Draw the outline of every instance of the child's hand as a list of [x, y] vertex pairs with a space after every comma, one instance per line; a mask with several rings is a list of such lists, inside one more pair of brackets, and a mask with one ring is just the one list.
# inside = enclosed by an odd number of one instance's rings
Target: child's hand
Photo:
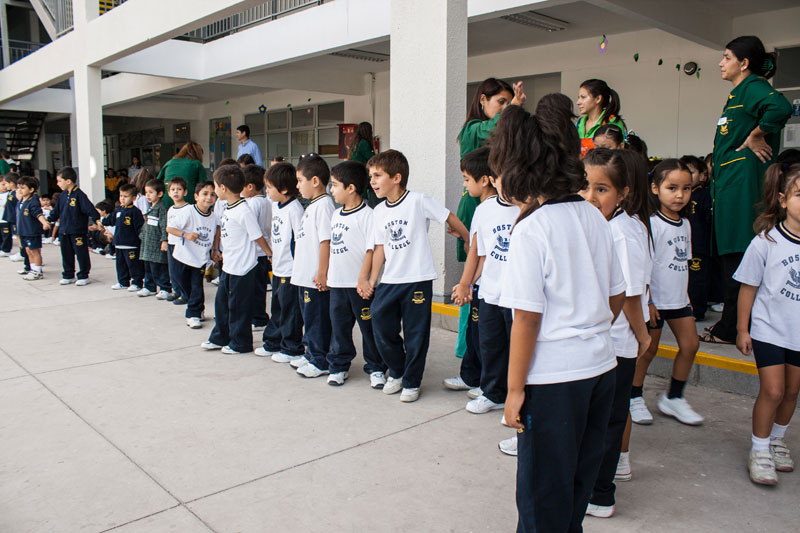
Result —
[[752, 340], [750, 334], [747, 332], [737, 332], [736, 345], [739, 350], [743, 355], [748, 356], [752, 354]]
[[361, 298], [366, 299], [371, 299], [373, 294], [373, 290], [369, 283], [367, 279], [359, 279], [357, 283], [357, 287], [356, 288], [358, 293]]
[[194, 232], [190, 232], [192, 233], [185, 233], [184, 235], [184, 239], [194, 242], [196, 242], [199, 238], [199, 234]]
[[43, 223], [42, 224], [43, 230], [47, 231], [50, 230], [51, 226], [49, 222], [45, 222]]
[[462, 306], [467, 303], [471, 302], [472, 298], [472, 289], [468, 284], [464, 283], [460, 283], [453, 287], [453, 289], [451, 298], [458, 306]]
[[218, 263], [222, 261], [223, 257], [221, 252], [216, 251], [212, 251], [210, 255], [212, 260], [216, 263]]
[[451, 235], [456, 237], [460, 237], [459, 233], [448, 223], [445, 224], [445, 225], [447, 233]]
[[166, 241], [162, 241], [161, 244], [161, 248], [160, 246], [161, 251], [166, 252], [168, 251], [168, 242]]
[[516, 390], [509, 389], [505, 403], [504, 414], [507, 426], [520, 430], [524, 429], [523, 425], [520, 421], [520, 412], [525, 399], [525, 394], [524, 389]]
[[637, 338], [638, 346], [637, 356], [640, 357], [648, 350], [651, 344], [652, 340], [648, 333], [648, 335], [644, 336], [640, 339]]
[[320, 273], [318, 272], [317, 276], [312, 280], [317, 288], [320, 292], [324, 292], [328, 290], [327, 283], [327, 277], [326, 273]]
[[649, 304], [649, 309], [650, 319], [649, 323], [651, 327], [656, 327], [657, 323], [657, 321], [661, 318], [659, 313], [654, 304]]
[[93, 231], [99, 231], [99, 229], [98, 225], [94, 224], [88, 226], [88, 230]]

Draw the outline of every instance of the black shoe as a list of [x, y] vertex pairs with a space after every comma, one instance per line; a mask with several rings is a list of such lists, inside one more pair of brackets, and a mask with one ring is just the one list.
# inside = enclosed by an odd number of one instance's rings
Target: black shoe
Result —
[[176, 298], [174, 294], [170, 293], [165, 300], [169, 302], [173, 302]]
[[187, 304], [187, 300], [186, 300], [181, 297], [177, 297], [179, 298], [173, 298], [175, 299], [171, 302], [175, 305], [185, 305]]

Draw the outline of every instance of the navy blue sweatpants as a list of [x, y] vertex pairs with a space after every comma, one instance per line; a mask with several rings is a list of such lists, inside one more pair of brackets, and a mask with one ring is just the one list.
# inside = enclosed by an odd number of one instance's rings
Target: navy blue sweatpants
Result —
[[12, 224], [4, 223], [0, 225], [0, 250], [6, 253], [10, 253], [13, 246], [13, 231]]
[[319, 291], [315, 288], [297, 287], [304, 326], [303, 344], [306, 349], [305, 358], [317, 368], [324, 370], [328, 369], [327, 353], [330, 347], [331, 333], [330, 306], [330, 291]]
[[349, 370], [351, 362], [357, 356], [352, 334], [356, 321], [362, 334], [362, 352], [365, 363], [364, 370], [368, 374], [375, 372], [385, 372], [386, 366], [379, 354], [374, 340], [369, 300], [365, 300], [359, 296], [355, 288], [330, 288], [331, 343], [327, 356], [328, 368], [331, 373], [344, 372]]
[[154, 292], [158, 289], [168, 292], [172, 292], [172, 287], [170, 279], [168, 264], [159, 263], [148, 261], [143, 261], [145, 270], [144, 285], [149, 291]]
[[479, 386], [481, 382], [482, 368], [482, 359], [480, 355], [479, 331], [480, 303], [478, 299], [478, 295], [479, 287], [474, 285], [472, 293], [472, 300], [470, 304], [470, 313], [467, 325], [466, 338], [466, 351], [461, 361], [460, 372], [460, 376], [467, 385], [474, 388]]
[[512, 313], [510, 309], [505, 308], [482, 301], [480, 305], [480, 318], [479, 322], [480, 350], [482, 369], [480, 384], [484, 396], [495, 403], [506, 403], [510, 338], [512, 322]]
[[251, 318], [252, 310], [252, 298], [255, 267], [242, 276], [231, 275], [223, 271], [220, 275], [220, 281], [215, 300], [215, 325], [209, 337], [209, 342], [222, 346], [229, 346], [237, 352], [246, 353], [253, 351]]
[[302, 355], [306, 352], [302, 342], [303, 332], [303, 321], [298, 298], [298, 291], [296, 286], [291, 285], [291, 277], [272, 276], [271, 317], [262, 334], [263, 345], [264, 349], [270, 352], [281, 352], [288, 355]]
[[264, 256], [257, 258], [256, 270], [254, 280], [253, 314], [252, 318], [254, 326], [265, 327], [269, 321], [269, 316], [266, 310], [266, 301], [267, 283], [269, 282], [270, 262], [268, 257]]
[[188, 299], [187, 293], [181, 292], [183, 289], [179, 279], [178, 279], [180, 275], [177, 269], [178, 260], [173, 257], [175, 245], [171, 244], [168, 244], [168, 266], [173, 295], [177, 298], [183, 297], [183, 299]]
[[75, 258], [77, 258], [79, 269], [77, 275], [77, 279], [88, 279], [89, 272], [91, 267], [89, 249], [88, 234], [62, 234], [60, 237], [60, 248], [62, 259], [62, 279], [71, 279], [75, 278]]
[[183, 295], [188, 302], [185, 317], [189, 318], [193, 317], [200, 318], [204, 310], [204, 289], [203, 282], [204, 272], [203, 268], [194, 267], [187, 265], [176, 259], [174, 259], [172, 264], [173, 288]]
[[117, 248], [115, 261], [117, 274], [118, 283], [123, 286], [128, 287], [131, 283], [140, 287], [143, 287], [144, 267], [143, 263], [139, 258], [139, 249], [127, 249]]

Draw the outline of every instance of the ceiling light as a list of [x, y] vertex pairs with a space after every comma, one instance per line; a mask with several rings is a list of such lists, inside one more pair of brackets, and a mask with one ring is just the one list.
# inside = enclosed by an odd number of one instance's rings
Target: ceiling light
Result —
[[354, 59], [371, 62], [381, 63], [389, 60], [389, 55], [385, 54], [353, 49], [348, 49], [337, 52], [330, 53], [329, 55]]
[[569, 26], [568, 22], [551, 17], [539, 14], [534, 11], [527, 11], [525, 12], [502, 16], [503, 19], [519, 24], [532, 27], [549, 32], [560, 31], [565, 30]]
[[157, 95], [158, 98], [182, 101], [195, 101], [200, 99], [200, 97], [196, 95], [188, 95], [172, 93], [164, 93]]

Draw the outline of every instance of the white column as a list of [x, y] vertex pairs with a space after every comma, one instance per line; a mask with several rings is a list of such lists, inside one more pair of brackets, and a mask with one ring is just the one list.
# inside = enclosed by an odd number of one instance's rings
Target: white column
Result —
[[77, 161], [73, 160], [73, 166], [77, 163], [80, 185], [93, 202], [99, 202], [104, 196], [103, 132], [102, 127], [101, 85], [101, 69], [97, 67], [92, 67], [76, 65], [74, 73], [73, 90], [75, 105], [74, 113], [76, 134], [72, 138], [73, 145], [77, 143]]
[[[36, 175], [42, 183], [45, 183], [44, 175], [48, 170], [48, 151], [46, 137], [46, 126], [43, 124], [41, 129], [39, 138], [36, 149], [36, 162], [35, 167], [38, 169]], [[56, 191], [53, 191], [48, 189], [47, 192], [51, 194]]]
[[[459, 165], [459, 148], [456, 140], [465, 116], [467, 68], [467, 0], [391, 0], [390, 126], [391, 146], [381, 146], [402, 151], [410, 162], [409, 189], [430, 194], [454, 213], [457, 208], [463, 186]], [[446, 289], [451, 287], [460, 279], [461, 268], [455, 259], [456, 240], [445, 233], [445, 228], [432, 223], [430, 234], [435, 263], [440, 275], [434, 284], [434, 295], [450, 294]]]

